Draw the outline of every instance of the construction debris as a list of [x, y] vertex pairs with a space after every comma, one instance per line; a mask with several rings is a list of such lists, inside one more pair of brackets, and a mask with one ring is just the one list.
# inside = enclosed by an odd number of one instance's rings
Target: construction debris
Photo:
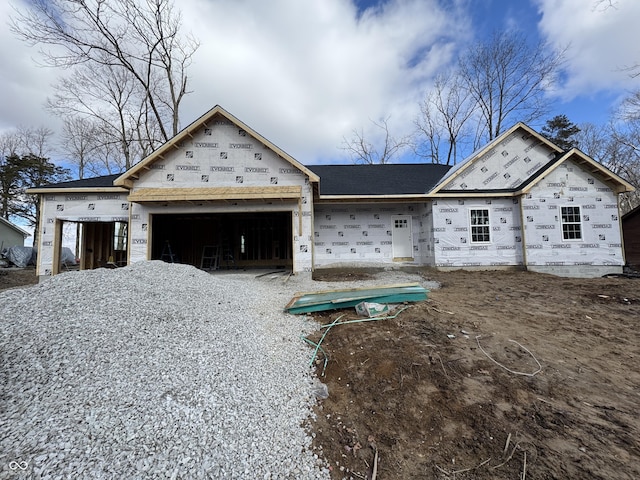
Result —
[[362, 302], [385, 304], [422, 301], [427, 299], [428, 290], [416, 283], [374, 287], [372, 288], [344, 289], [302, 293], [296, 293], [284, 309], [287, 313], [298, 314], [354, 307]]
[[391, 311], [391, 307], [386, 304], [377, 303], [373, 302], [361, 302], [354, 307], [358, 315], [362, 316], [371, 317], [376, 317], [385, 314], [389, 313]]

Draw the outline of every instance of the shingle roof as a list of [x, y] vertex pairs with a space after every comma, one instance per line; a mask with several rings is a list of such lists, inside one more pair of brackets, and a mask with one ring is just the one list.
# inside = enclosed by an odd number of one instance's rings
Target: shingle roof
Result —
[[113, 187], [114, 180], [122, 174], [114, 174], [112, 175], [108, 175], [64, 182], [39, 186], [38, 188], [94, 188]]
[[352, 164], [350, 165], [311, 165], [307, 167], [320, 177], [320, 195], [393, 195], [424, 194], [430, 191], [446, 173], [451, 166], [435, 164]]
[[[351, 164], [347, 165], [315, 165], [306, 167], [320, 177], [320, 195], [400, 195], [423, 194], [429, 192], [446, 173], [450, 167], [445, 165], [433, 164]], [[103, 176], [65, 182], [42, 186], [47, 189], [78, 188], [89, 188], [112, 187], [114, 181], [120, 174]]]

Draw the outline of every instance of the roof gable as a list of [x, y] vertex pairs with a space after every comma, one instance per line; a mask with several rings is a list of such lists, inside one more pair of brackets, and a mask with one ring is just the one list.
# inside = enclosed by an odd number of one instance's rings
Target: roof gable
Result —
[[[317, 182], [318, 178], [315, 174], [288, 154], [262, 136], [218, 105], [217, 105], [185, 128], [155, 151], [121, 175], [115, 180], [114, 185], [119, 185], [131, 188], [136, 180], [147, 171], [151, 170], [156, 162], [162, 161], [175, 150], [181, 148], [184, 142], [193, 140], [195, 136], [206, 134], [216, 122], [227, 122], [236, 126], [238, 131], [260, 143], [297, 169], [309, 177], [309, 182]], [[238, 143], [236, 147], [231, 144], [231, 148], [242, 148], [242, 144]], [[206, 148], [206, 141], [198, 142]]]
[[588, 173], [607, 185], [616, 194], [635, 191], [635, 187], [611, 171], [601, 164], [592, 159], [577, 148], [573, 148], [555, 161], [549, 164], [543, 169], [537, 172], [535, 176], [521, 189], [521, 193], [527, 193], [543, 179], [565, 162], [573, 162]]
[[526, 125], [522, 123], [518, 123], [481, 149], [475, 152], [452, 169], [440, 182], [431, 193], [436, 194], [440, 192], [478, 192], [502, 190], [512, 191], [520, 188], [525, 184], [541, 170], [558, 158], [562, 150]]
[[307, 167], [320, 177], [319, 190], [321, 197], [332, 196], [379, 196], [424, 195], [436, 184], [448, 170], [451, 166], [435, 164], [351, 164], [349, 165], [314, 165]]

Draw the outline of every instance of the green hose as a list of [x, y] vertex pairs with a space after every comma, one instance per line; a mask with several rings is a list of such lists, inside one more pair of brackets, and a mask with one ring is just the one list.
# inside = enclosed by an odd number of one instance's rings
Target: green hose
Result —
[[324, 376], [328, 360], [328, 356], [324, 350], [320, 346], [322, 342], [326, 336], [331, 327], [337, 323], [344, 315], [344, 314], [335, 319], [333, 323], [329, 325], [325, 331], [317, 344], [308, 339], [303, 337], [304, 340], [316, 347], [313, 355], [310, 361], [310, 366], [312, 366], [314, 362], [318, 352], [318, 350], [322, 351], [325, 357], [324, 367], [321, 376]]
[[396, 318], [402, 311], [406, 310], [410, 306], [405, 306], [398, 311], [395, 315], [391, 316], [380, 317], [361, 319], [351, 320], [343, 322], [338, 321], [347, 314], [343, 314], [338, 317], [330, 324], [319, 326], [326, 329], [317, 344], [302, 335], [301, 337], [304, 341], [315, 347], [313, 355], [308, 366], [313, 366], [315, 360], [319, 351], [321, 351], [325, 357], [324, 364], [321, 376], [324, 376], [326, 369], [329, 357], [328, 355], [321, 346], [321, 345], [329, 330], [334, 326], [355, 323], [360, 323], [390, 319]]
[[360, 319], [345, 321], [346, 322], [335, 323], [345, 315], [342, 315], [336, 319], [333, 323], [320, 326], [320, 328], [327, 328], [327, 330], [333, 326], [349, 324], [354, 323], [362, 323], [366, 322], [384, 320], [397, 318], [396, 317], [403, 311], [410, 307], [409, 306], [405, 306], [396, 313], [395, 315], [391, 316], [380, 317]]

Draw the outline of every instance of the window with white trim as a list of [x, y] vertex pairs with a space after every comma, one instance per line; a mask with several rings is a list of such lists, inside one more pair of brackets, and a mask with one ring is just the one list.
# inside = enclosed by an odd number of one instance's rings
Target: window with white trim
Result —
[[561, 225], [563, 240], [581, 240], [582, 238], [581, 219], [580, 206], [563, 206], [561, 209]]
[[491, 229], [490, 226], [489, 209], [471, 209], [470, 212], [471, 240], [472, 243], [483, 243], [490, 242], [490, 233]]

